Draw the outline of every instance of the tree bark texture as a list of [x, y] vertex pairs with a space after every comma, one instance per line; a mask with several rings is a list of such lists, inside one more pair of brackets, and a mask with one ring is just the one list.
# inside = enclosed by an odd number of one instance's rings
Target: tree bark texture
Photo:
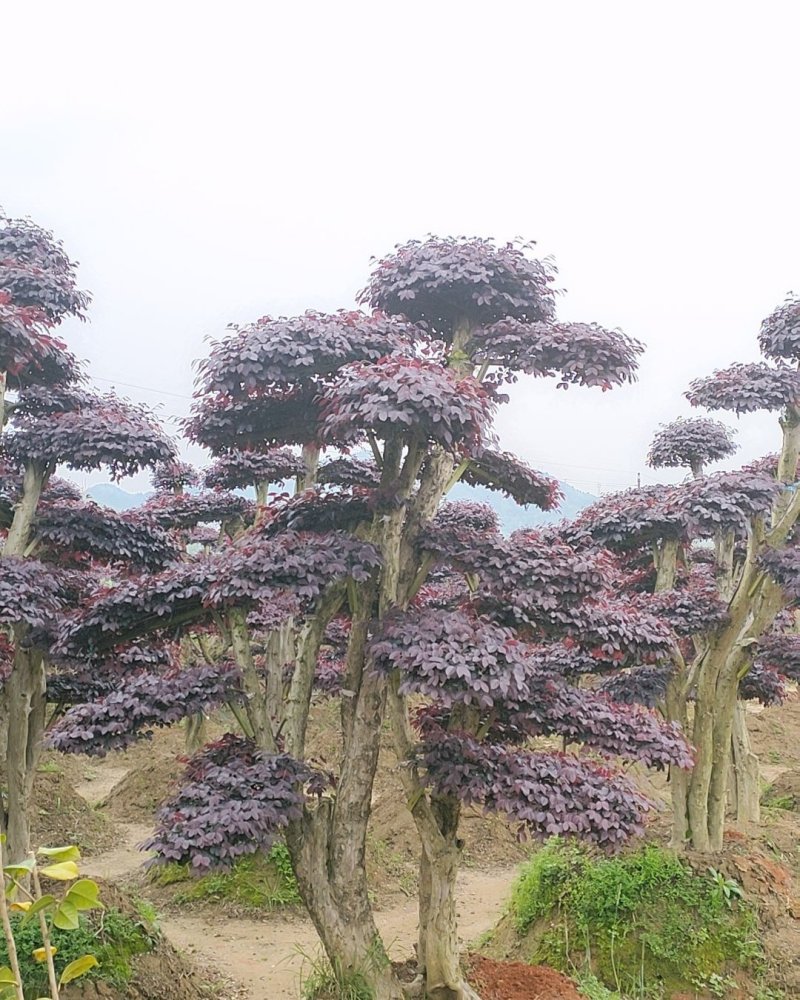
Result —
[[24, 639], [24, 629], [18, 626], [15, 630], [16, 651], [13, 668], [4, 688], [4, 696], [9, 705], [7, 737], [5, 756], [7, 791], [7, 815], [6, 819], [7, 853], [10, 863], [19, 863], [28, 856], [30, 849], [30, 821], [31, 797], [36, 770], [40, 755], [45, 722], [46, 698], [46, 681], [42, 654], [21, 644]]

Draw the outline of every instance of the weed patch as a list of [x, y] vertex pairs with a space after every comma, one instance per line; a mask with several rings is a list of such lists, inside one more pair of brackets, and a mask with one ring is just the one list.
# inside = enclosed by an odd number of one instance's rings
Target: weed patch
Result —
[[287, 849], [283, 843], [275, 845], [267, 855], [257, 854], [241, 858], [228, 870], [211, 872], [199, 877], [191, 873], [187, 865], [169, 864], [154, 868], [153, 882], [162, 887], [180, 885], [173, 899], [178, 904], [205, 902], [222, 903], [249, 910], [259, 910], [298, 905], [301, 901]]
[[585, 995], [601, 1000], [618, 995], [644, 998], [668, 996], [675, 992], [704, 990], [725, 997], [735, 986], [739, 973], [750, 983], [763, 967], [763, 953], [757, 937], [756, 911], [743, 897], [740, 885], [711, 869], [698, 873], [674, 853], [652, 845], [618, 857], [596, 857], [583, 848], [555, 840], [541, 849], [523, 869], [512, 895], [511, 914], [517, 933], [530, 936], [529, 961], [544, 963], [582, 976]]

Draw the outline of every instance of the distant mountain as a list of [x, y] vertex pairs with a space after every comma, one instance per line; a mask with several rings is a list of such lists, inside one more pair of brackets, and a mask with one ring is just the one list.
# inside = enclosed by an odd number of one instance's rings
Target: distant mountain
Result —
[[[503, 531], [507, 533], [520, 529], [571, 519], [597, 499], [594, 495], [579, 491], [565, 483], [560, 484], [564, 497], [561, 507], [554, 511], [545, 512], [533, 507], [521, 507], [503, 495], [478, 486], [470, 486], [459, 482], [450, 492], [449, 499], [480, 501], [489, 504], [497, 513]], [[152, 494], [147, 492], [130, 493], [113, 484], [105, 483], [89, 487], [88, 496], [98, 503], [118, 511], [128, 510], [144, 503]]]
[[88, 496], [98, 504], [109, 507], [117, 511], [128, 510], [142, 505], [152, 494], [148, 492], [136, 493], [130, 493], [113, 484], [107, 483], [102, 483], [88, 487]]
[[483, 487], [459, 483], [450, 492], [447, 498], [455, 500], [471, 500], [489, 504], [496, 511], [503, 533], [510, 533], [516, 530], [573, 519], [584, 509], [596, 501], [596, 496], [578, 490], [563, 482], [559, 484], [564, 497], [560, 507], [552, 511], [544, 511], [532, 506], [522, 507], [503, 495]]

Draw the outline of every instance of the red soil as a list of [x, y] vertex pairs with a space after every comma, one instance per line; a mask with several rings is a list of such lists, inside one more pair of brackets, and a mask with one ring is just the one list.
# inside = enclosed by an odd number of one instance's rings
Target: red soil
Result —
[[535, 966], [522, 963], [497, 961], [479, 956], [471, 956], [469, 962], [469, 976], [471, 983], [479, 990], [483, 1000], [582, 1000], [572, 982], [560, 973], [546, 966]]

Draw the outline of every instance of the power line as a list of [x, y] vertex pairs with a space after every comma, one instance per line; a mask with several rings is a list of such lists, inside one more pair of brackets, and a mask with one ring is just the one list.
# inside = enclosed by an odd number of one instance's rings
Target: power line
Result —
[[114, 385], [118, 385], [139, 390], [167, 396], [190, 400], [191, 401], [195, 397], [187, 395], [157, 388], [128, 383], [120, 380], [100, 376], [90, 375], [91, 380], [105, 382]]

